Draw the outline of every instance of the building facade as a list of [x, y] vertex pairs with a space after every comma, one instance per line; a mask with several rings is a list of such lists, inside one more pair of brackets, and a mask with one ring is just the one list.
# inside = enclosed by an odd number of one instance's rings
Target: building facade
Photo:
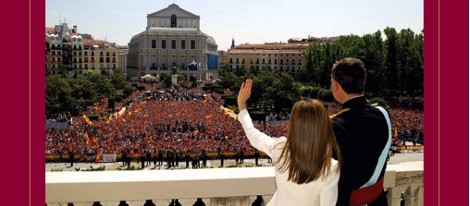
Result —
[[239, 68], [244, 69], [256, 69], [258, 70], [264, 67], [268, 68], [269, 70], [289, 72], [297, 72], [302, 67], [304, 59], [303, 51], [313, 44], [321, 44], [327, 42], [334, 41], [335, 38], [316, 38], [310, 37], [306, 39], [290, 39], [286, 42], [281, 42], [258, 44], [242, 44], [235, 46], [233, 42], [231, 47], [225, 54], [224, 61], [224, 65], [228, 65], [230, 68], [235, 69]]
[[99, 72], [106, 71], [110, 73], [117, 69], [122, 69], [119, 58], [120, 49], [113, 43], [101, 40], [94, 40], [90, 34], [82, 34], [78, 33], [78, 28], [74, 25], [72, 29], [68, 27], [67, 23], [63, 23], [52, 28], [46, 28], [46, 66], [46, 71], [51, 74], [55, 74], [59, 72], [59, 68], [62, 67], [73, 73], [82, 74], [93, 72], [97, 73]]
[[133, 36], [128, 46], [128, 54], [126, 70], [129, 78], [142, 76], [146, 74], [151, 74], [156, 76], [174, 69], [190, 77], [191, 76], [205, 80], [209, 78], [218, 68], [217, 45], [214, 39], [200, 30], [200, 17], [181, 8], [175, 4], [171, 4], [166, 8], [156, 12], [147, 15], [147, 25], [146, 30]]

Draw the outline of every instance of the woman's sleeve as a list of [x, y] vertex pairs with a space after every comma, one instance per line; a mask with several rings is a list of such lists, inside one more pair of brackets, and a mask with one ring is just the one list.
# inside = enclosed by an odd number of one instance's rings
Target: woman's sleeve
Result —
[[238, 115], [238, 119], [242, 126], [244, 130], [246, 135], [250, 142], [252, 146], [261, 151], [265, 153], [272, 158], [273, 158], [273, 148], [277, 141], [273, 138], [260, 131], [254, 127], [251, 117], [250, 117], [248, 112], [245, 108], [244, 110], [240, 111]]

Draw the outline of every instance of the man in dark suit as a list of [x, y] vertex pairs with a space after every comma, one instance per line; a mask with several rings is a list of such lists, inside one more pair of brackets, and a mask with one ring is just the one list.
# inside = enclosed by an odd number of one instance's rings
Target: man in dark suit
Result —
[[343, 110], [332, 116], [333, 128], [344, 159], [339, 181], [337, 206], [362, 205], [387, 205], [383, 188], [383, 178], [386, 168], [386, 161], [391, 142], [391, 125], [389, 114], [384, 108], [372, 106], [364, 96], [366, 82], [367, 76], [367, 72], [362, 61], [354, 58], [347, 58], [337, 61], [332, 69], [331, 76], [331, 88], [333, 95], [338, 102], [342, 104]]

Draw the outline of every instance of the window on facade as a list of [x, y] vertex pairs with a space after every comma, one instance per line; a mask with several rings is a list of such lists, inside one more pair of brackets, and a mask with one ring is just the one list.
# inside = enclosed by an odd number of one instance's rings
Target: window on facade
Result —
[[177, 26], [177, 20], [176, 15], [173, 14], [171, 17], [171, 28], [176, 28]]
[[181, 49], [185, 49], [185, 40], [182, 40], [181, 43]]
[[166, 49], [166, 40], [162, 40], [161, 44], [162, 42], [162, 49]]
[[195, 40], [191, 40], [191, 49], [195, 49], [196, 45], [196, 41]]
[[106, 57], [106, 63], [110, 63], [110, 58], [108, 57]]
[[100, 57], [99, 63], [103, 63], [104, 61], [103, 57]]
[[156, 48], [156, 40], [152, 40], [151, 47], [152, 48]]
[[172, 44], [171, 42], [172, 46], [171, 45], [172, 49], [176, 49], [176, 40], [172, 40]]

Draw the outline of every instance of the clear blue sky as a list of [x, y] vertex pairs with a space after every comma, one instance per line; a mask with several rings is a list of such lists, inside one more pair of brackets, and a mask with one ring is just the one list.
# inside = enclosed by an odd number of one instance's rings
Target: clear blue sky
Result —
[[122, 45], [127, 45], [133, 36], [145, 30], [147, 21], [146, 15], [167, 7], [173, 3], [190, 12], [200, 16], [200, 27], [203, 32], [213, 37], [218, 45], [218, 50], [227, 50], [230, 46], [233, 37], [236, 44], [248, 43], [285, 42], [290, 38], [305, 38], [309, 35], [315, 37], [327, 37], [352, 34], [361, 35], [371, 33], [388, 27], [393, 27], [398, 31], [409, 28], [418, 34], [424, 27], [424, 1], [410, 0], [358, 0], [354, 1], [336, 0], [293, 0], [289, 1], [281, 0], [148, 0], [46, 0], [46, 27], [52, 27], [66, 21], [70, 27], [76, 24], [80, 33], [89, 33], [96, 39], [102, 39]]

